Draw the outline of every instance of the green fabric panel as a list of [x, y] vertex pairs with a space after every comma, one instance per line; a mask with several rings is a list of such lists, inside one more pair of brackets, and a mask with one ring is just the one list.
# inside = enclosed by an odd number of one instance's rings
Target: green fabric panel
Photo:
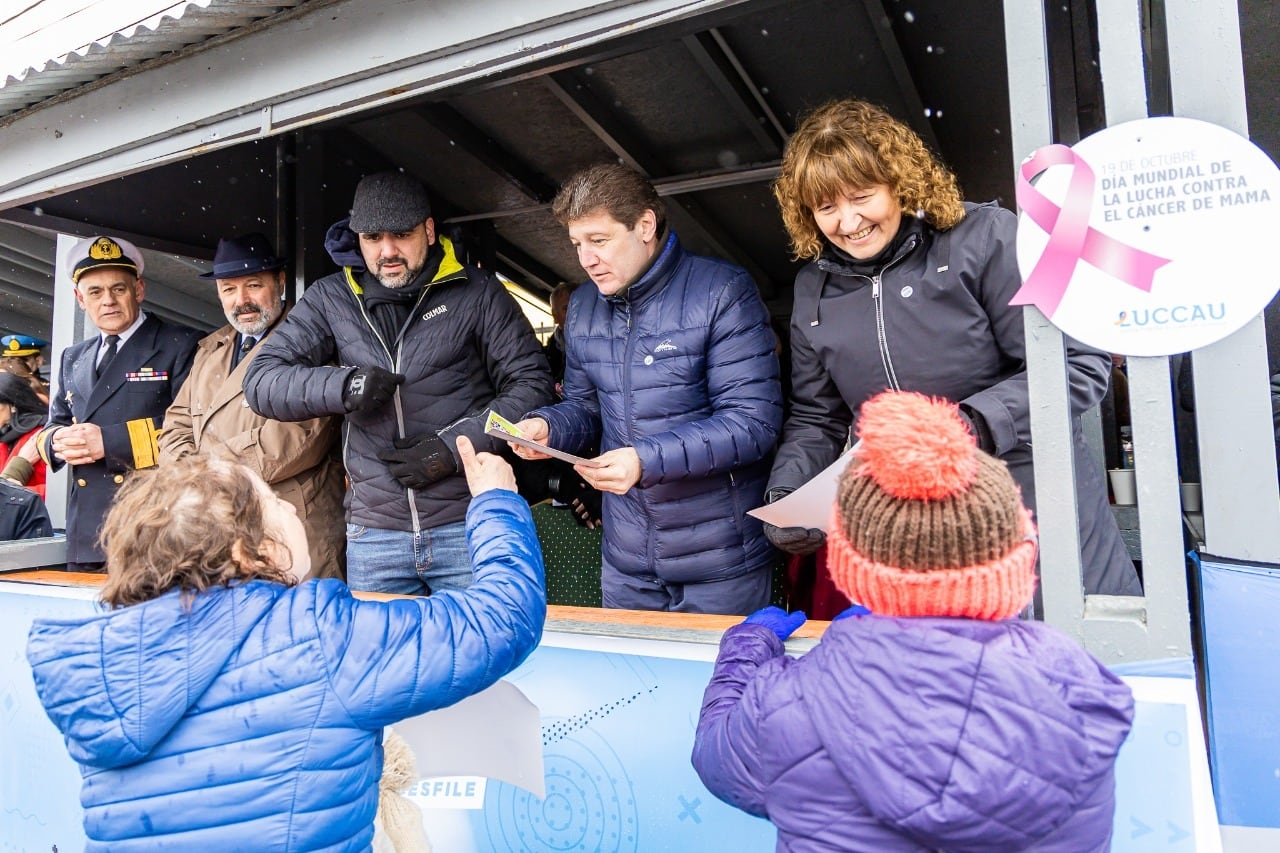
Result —
[[601, 531], [584, 529], [575, 522], [569, 508], [553, 508], [548, 501], [531, 508], [543, 553], [545, 565], [548, 603], [554, 605], [601, 607]]

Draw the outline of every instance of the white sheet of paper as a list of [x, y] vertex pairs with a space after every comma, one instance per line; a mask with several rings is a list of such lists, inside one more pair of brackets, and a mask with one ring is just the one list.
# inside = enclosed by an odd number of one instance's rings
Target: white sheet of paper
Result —
[[517, 686], [506, 680], [501, 680], [492, 686], [449, 707], [398, 722], [393, 727], [413, 751], [419, 779], [460, 776], [477, 776], [503, 781], [531, 792], [540, 799], [546, 797], [540, 711]]
[[748, 514], [766, 523], [779, 527], [800, 527], [826, 531], [829, 523], [840, 476], [848, 465], [854, 451], [860, 445], [859, 441], [805, 484], [778, 501], [750, 510]]

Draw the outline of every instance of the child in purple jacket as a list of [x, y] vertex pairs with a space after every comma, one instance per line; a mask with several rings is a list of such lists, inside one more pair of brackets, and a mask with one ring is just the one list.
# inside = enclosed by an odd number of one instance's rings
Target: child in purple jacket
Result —
[[1014, 618], [1031, 600], [1035, 585], [1036, 531], [1004, 464], [979, 450], [953, 404], [908, 393], [886, 392], [863, 405], [859, 426], [862, 447], [840, 483], [828, 536], [830, 572], [840, 590], [870, 609], [832, 623], [819, 645], [799, 660], [785, 656], [783, 642], [806, 618], [768, 607], [726, 632], [701, 711], [692, 759], [699, 776], [714, 795], [777, 826], [779, 851], [1105, 851], [1110, 846], [1115, 798], [1114, 760], [1130, 728], [1134, 707], [1129, 689], [1072, 640], [1050, 626]]

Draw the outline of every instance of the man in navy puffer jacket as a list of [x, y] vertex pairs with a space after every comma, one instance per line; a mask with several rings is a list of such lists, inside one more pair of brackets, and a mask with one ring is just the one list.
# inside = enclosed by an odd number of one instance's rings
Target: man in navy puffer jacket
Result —
[[[578, 474], [604, 493], [602, 595], [605, 607], [731, 614], [750, 613], [768, 601], [773, 553], [757, 521], [745, 512], [761, 504], [771, 456], [781, 425], [781, 400], [776, 343], [763, 302], [748, 272], [730, 263], [685, 253], [674, 233], [666, 230], [663, 204], [652, 185], [635, 171], [613, 164], [588, 168], [567, 181], [552, 205], [596, 288], [579, 287], [571, 298], [565, 329], [566, 359], [563, 402], [537, 410], [519, 425], [530, 438], [579, 455], [599, 443], [598, 467], [577, 466]], [[526, 459], [540, 454], [517, 448]]]
[[35, 620], [27, 648], [38, 695], [84, 776], [81, 794], [88, 851], [368, 851], [373, 838], [384, 726], [458, 701], [492, 684], [524, 661], [540, 638], [546, 611], [542, 558], [529, 510], [505, 461], [473, 450], [465, 436], [456, 441], [474, 497], [467, 510], [466, 530], [476, 577], [469, 589], [394, 601], [357, 601], [342, 582], [328, 578], [291, 586], [288, 578], [310, 568], [304, 529], [293, 511], [247, 468], [218, 458], [192, 457], [133, 476], [105, 521], [109, 577], [101, 598], [115, 610], [85, 617]]

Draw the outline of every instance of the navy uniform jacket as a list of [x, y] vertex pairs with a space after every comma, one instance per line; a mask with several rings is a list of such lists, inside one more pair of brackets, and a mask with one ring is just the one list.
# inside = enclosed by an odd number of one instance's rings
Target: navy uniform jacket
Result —
[[105, 558], [97, 539], [104, 515], [127, 472], [156, 465], [158, 436], [165, 413], [191, 368], [194, 352], [202, 333], [184, 326], [169, 324], [149, 314], [137, 330], [122, 346], [99, 380], [93, 378], [99, 336], [71, 345], [61, 356], [58, 393], [52, 398], [48, 425], [37, 437], [39, 453], [54, 471], [64, 464], [52, 454], [51, 439], [56, 428], [77, 423], [93, 423], [101, 429], [105, 457], [90, 464], [73, 466], [67, 518], [68, 562], [99, 562]]
[[35, 492], [0, 478], [0, 541], [47, 537], [52, 536], [53, 532], [48, 514], [41, 498]]

